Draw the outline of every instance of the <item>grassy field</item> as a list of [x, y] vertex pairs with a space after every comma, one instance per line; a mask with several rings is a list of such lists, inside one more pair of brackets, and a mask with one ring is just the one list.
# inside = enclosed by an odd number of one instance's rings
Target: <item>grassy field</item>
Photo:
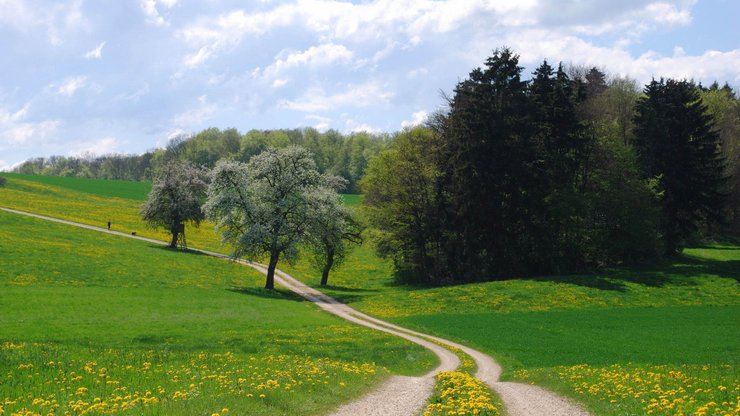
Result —
[[[110, 220], [112, 230], [128, 233], [135, 232], [139, 235], [168, 241], [168, 234], [162, 230], [147, 228], [140, 218], [139, 209], [146, 197], [150, 184], [143, 182], [109, 181], [90, 179], [74, 184], [79, 179], [10, 174], [1, 174], [8, 179], [7, 186], [0, 188], [0, 206], [56, 217], [104, 228]], [[186, 225], [187, 238], [189, 246], [223, 252], [228, 251], [221, 246], [219, 238], [210, 224], [204, 222], [199, 229]], [[110, 190], [105, 188], [108, 182], [112, 183]]]
[[82, 178], [77, 178], [53, 176], [31, 175], [4, 173], [3, 176], [14, 179], [25, 180], [57, 187], [70, 190], [77, 191], [100, 196], [130, 199], [138, 201], [145, 199], [151, 189], [151, 183], [144, 181], [102, 180]]
[[[496, 357], [505, 367], [505, 378], [537, 383], [573, 397], [600, 415], [682, 414], [717, 415], [740, 414], [740, 378], [737, 373], [740, 348], [740, 247], [717, 245], [684, 250], [683, 256], [648, 267], [618, 269], [592, 275], [554, 276], [431, 288], [397, 285], [389, 278], [390, 264], [372, 261], [372, 253], [364, 247], [357, 251], [346, 267], [333, 275], [327, 292], [359, 309], [406, 326], [468, 344]], [[308, 268], [299, 265], [290, 271], [314, 285], [319, 284]]]
[[434, 367], [435, 356], [420, 347], [380, 333], [345, 323], [286, 291], [267, 292], [260, 288], [263, 278], [257, 272], [234, 263], [26, 217], [0, 212], [0, 306], [3, 311], [0, 328], [0, 413], [60, 414], [111, 413], [127, 409], [136, 414], [319, 414], [363, 392], [390, 373], [416, 374]]
[[[685, 250], [682, 256], [645, 267], [607, 270], [597, 274], [541, 277], [432, 288], [397, 285], [392, 278], [392, 264], [376, 257], [369, 244], [355, 250], [343, 267], [332, 274], [326, 292], [356, 308], [377, 316], [465, 343], [492, 354], [504, 363], [507, 378], [534, 382], [548, 386], [582, 401], [598, 414], [611, 415], [648, 414], [739, 414], [740, 383], [737, 374], [737, 363], [740, 356], [740, 288], [740, 246], [716, 245]], [[8, 196], [15, 197], [18, 208], [35, 200], [35, 206], [25, 209], [61, 217], [103, 218], [99, 212], [112, 210], [131, 217], [131, 226], [136, 227], [136, 202], [128, 205], [120, 199], [96, 199], [96, 195], [85, 196], [51, 186], [41, 193], [34, 182], [11, 177], [7, 188], [0, 190], [0, 206]], [[279, 266], [312, 285], [318, 285], [318, 275], [303, 262], [292, 266]], [[197, 238], [188, 237], [190, 244], [218, 248], [217, 239], [209, 227], [202, 227]], [[66, 204], [84, 201], [84, 211], [66, 210]], [[357, 206], [360, 196], [348, 196], [345, 202]]]

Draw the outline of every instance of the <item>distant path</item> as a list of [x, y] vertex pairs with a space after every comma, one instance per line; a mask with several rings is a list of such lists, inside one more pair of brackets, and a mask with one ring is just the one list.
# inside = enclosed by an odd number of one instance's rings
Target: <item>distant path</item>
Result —
[[[357, 400], [339, 407], [331, 416], [365, 415], [370, 416], [409, 416], [419, 414], [430, 396], [434, 385], [434, 375], [440, 372], [455, 370], [459, 365], [459, 360], [456, 355], [432, 341], [461, 349], [475, 361], [478, 369], [476, 376], [494, 390], [501, 398], [508, 416], [586, 416], [590, 414], [573, 402], [542, 388], [522, 383], [498, 381], [502, 368], [488, 355], [455, 342], [414, 331], [367, 315], [344, 304], [301, 282], [280, 270], [276, 270], [276, 282], [327, 311], [348, 321], [397, 336], [427, 348], [436, 354], [440, 361], [439, 367], [420, 377], [393, 376], [374, 391]], [[160, 245], [168, 245], [162, 241], [116, 231], [110, 231], [104, 228], [8, 208], [0, 207], [0, 210], [96, 231], [134, 239]], [[236, 261], [266, 274], [266, 265], [242, 260]], [[217, 258], [232, 260], [229, 256], [205, 250], [191, 249]]]

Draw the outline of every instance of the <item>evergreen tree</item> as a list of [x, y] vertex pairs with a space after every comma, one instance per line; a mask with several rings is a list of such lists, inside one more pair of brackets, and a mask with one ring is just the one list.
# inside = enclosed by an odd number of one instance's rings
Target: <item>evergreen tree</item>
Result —
[[487, 59], [484, 69], [474, 69], [467, 79], [457, 85], [444, 128], [444, 187], [448, 217], [446, 224], [446, 256], [450, 261], [451, 273], [458, 278], [485, 277], [507, 274], [526, 266], [527, 256], [522, 256], [525, 247], [530, 245], [525, 231], [528, 220], [531, 195], [524, 191], [533, 182], [534, 156], [530, 142], [532, 136], [531, 115], [526, 82], [521, 79], [522, 68], [518, 64], [518, 56], [508, 49], [497, 50]]
[[642, 98], [637, 103], [635, 123], [635, 143], [645, 175], [659, 179], [659, 190], [662, 194], [662, 214], [660, 228], [667, 253], [674, 253], [695, 234], [701, 223], [720, 219], [725, 196], [720, 192], [723, 182], [724, 160], [720, 154], [720, 140], [705, 106], [699, 98], [698, 89], [692, 82], [660, 79], [647, 85]]
[[577, 183], [587, 141], [584, 129], [577, 118], [575, 108], [574, 85], [560, 64], [556, 73], [546, 61], [534, 72], [530, 90], [530, 97], [533, 105], [534, 123], [536, 130], [534, 143], [536, 154], [534, 166], [535, 181], [527, 192], [536, 197], [531, 203], [531, 210], [534, 214], [529, 232], [534, 245], [531, 249], [532, 257], [530, 264], [536, 266], [535, 272], [560, 271], [563, 267], [572, 269], [581, 261], [580, 234], [578, 219], [583, 217], [578, 194]]

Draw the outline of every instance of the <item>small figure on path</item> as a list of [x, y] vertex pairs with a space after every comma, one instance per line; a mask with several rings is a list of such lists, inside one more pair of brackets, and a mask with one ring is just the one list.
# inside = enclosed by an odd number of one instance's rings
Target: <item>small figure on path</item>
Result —
[[111, 221], [108, 221], [107, 224], [107, 228], [109, 232], [111, 228]]

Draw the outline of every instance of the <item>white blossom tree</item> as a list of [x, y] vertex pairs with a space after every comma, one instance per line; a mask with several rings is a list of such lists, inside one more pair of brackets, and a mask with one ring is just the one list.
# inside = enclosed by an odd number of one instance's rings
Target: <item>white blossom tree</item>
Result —
[[211, 175], [211, 182], [208, 189], [208, 200], [204, 207], [207, 217], [214, 222], [222, 237], [222, 243], [230, 244], [234, 248], [233, 257], [269, 257], [265, 288], [274, 289], [274, 275], [277, 264], [281, 257], [291, 260], [298, 258], [300, 246], [308, 242], [322, 202], [318, 195], [332, 191], [336, 180], [319, 174], [310, 152], [305, 149], [294, 146], [278, 150], [269, 149], [252, 158], [247, 164], [236, 162], [222, 161], [217, 164]]
[[342, 264], [350, 249], [350, 244], [358, 245], [362, 244], [361, 227], [354, 217], [352, 210], [343, 204], [341, 198], [337, 191], [343, 188], [346, 180], [337, 177], [342, 181], [336, 183], [342, 188], [325, 189], [316, 193], [314, 199], [312, 221], [308, 243], [311, 254], [311, 264], [322, 273], [320, 285], [327, 286], [329, 273]]
[[142, 205], [140, 210], [143, 220], [151, 227], [163, 227], [173, 234], [169, 246], [175, 249], [180, 233], [184, 233], [184, 223], [189, 222], [198, 227], [205, 216], [201, 208], [207, 188], [206, 175], [205, 171], [186, 163], [175, 161], [170, 161], [163, 166], [159, 175], [154, 181], [146, 202]]

